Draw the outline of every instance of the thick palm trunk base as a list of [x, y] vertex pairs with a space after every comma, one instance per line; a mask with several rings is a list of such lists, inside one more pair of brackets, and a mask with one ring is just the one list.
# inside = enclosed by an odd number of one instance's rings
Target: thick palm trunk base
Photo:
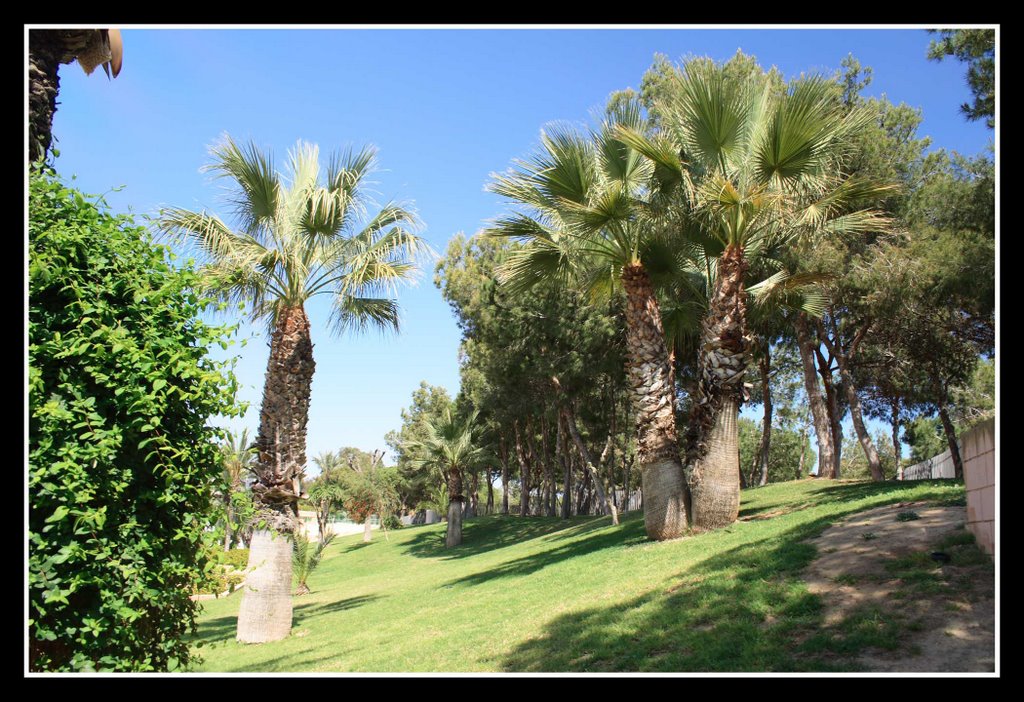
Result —
[[709, 312], [702, 324], [698, 361], [701, 375], [687, 430], [687, 464], [690, 468], [690, 487], [693, 525], [695, 529], [708, 530], [728, 525], [737, 519], [740, 492], [737, 413], [748, 363], [751, 340], [747, 333], [745, 317], [746, 307], [743, 277], [748, 265], [740, 248], [730, 245], [719, 260], [716, 284], [709, 306]]
[[668, 458], [641, 465], [642, 475], [643, 507], [645, 527], [648, 538], [660, 541], [679, 537], [685, 534], [688, 528], [685, 498], [685, 484], [681, 463], [676, 459]]
[[446, 538], [445, 544], [447, 549], [462, 544], [463, 503], [461, 499], [450, 501], [448, 509], [448, 516]]
[[675, 417], [675, 388], [674, 377], [665, 342], [660, 311], [649, 276], [643, 267], [637, 264], [623, 268], [622, 281], [627, 296], [626, 315], [627, 375], [632, 403], [636, 413], [638, 460], [642, 467], [642, 483], [646, 535], [655, 541], [681, 537], [687, 529], [687, 490], [679, 454]]
[[269, 530], [256, 530], [251, 540], [247, 578], [244, 586], [238, 619], [237, 640], [244, 643], [262, 643], [283, 639], [290, 633], [292, 618], [291, 584], [292, 580], [292, 542], [282, 534], [275, 534]]
[[738, 422], [738, 402], [734, 399], [727, 399], [721, 406], [707, 441], [707, 452], [693, 472], [701, 478], [691, 486], [692, 493], [693, 525], [695, 530], [709, 530], [725, 527], [737, 520], [740, 502]]

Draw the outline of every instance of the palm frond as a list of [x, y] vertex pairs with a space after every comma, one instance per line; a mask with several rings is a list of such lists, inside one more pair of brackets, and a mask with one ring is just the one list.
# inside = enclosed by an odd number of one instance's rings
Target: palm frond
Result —
[[215, 161], [202, 169], [215, 173], [216, 177], [228, 178], [234, 181], [235, 187], [228, 190], [227, 199], [240, 223], [241, 229], [256, 236], [266, 232], [277, 212], [280, 189], [280, 180], [274, 168], [272, 156], [264, 153], [252, 142], [240, 147], [230, 136], [225, 135], [221, 141], [209, 149]]

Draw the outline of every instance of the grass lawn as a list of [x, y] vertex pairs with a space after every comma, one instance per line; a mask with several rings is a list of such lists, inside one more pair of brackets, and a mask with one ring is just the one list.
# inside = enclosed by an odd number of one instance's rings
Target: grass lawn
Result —
[[467, 522], [461, 547], [444, 549], [444, 524], [406, 528], [363, 544], [359, 535], [336, 539], [308, 583], [312, 593], [295, 599], [293, 634], [281, 642], [244, 646], [233, 641], [241, 594], [204, 603], [195, 640], [205, 661], [193, 669], [198, 672], [319, 672], [760, 671], [830, 671], [855, 669], [821, 640], [821, 600], [807, 591], [798, 574], [815, 555], [814, 537], [830, 524], [852, 513], [893, 502], [915, 500], [962, 501], [963, 483], [940, 481], [871, 483], [806, 480], [743, 491], [740, 521], [725, 530], [659, 544], [645, 540], [641, 512], [627, 513], [618, 527], [607, 518], [480, 517]]

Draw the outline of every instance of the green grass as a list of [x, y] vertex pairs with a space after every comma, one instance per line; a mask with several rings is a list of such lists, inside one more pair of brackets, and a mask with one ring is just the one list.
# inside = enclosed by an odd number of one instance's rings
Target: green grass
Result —
[[443, 525], [406, 528], [364, 546], [360, 535], [335, 540], [309, 582], [312, 593], [295, 599], [294, 630], [285, 641], [244, 646], [233, 641], [240, 595], [204, 603], [196, 640], [205, 661], [194, 670], [251, 672], [434, 671], [791, 671], [852, 669], [842, 657], [866, 646], [893, 646], [893, 628], [875, 612], [845, 623], [846, 632], [821, 633], [821, 601], [806, 590], [799, 573], [816, 554], [813, 537], [844, 516], [887, 503], [916, 500], [949, 501], [963, 495], [962, 483], [942, 481], [872, 484], [808, 480], [743, 491], [741, 521], [720, 531], [660, 544], [645, 540], [641, 513], [627, 513], [618, 527], [607, 518], [556, 518], [482, 517], [466, 522], [463, 546], [445, 550]]

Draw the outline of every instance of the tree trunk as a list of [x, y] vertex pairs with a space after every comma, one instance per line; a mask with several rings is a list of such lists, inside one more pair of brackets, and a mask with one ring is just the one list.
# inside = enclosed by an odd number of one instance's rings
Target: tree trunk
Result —
[[450, 503], [449, 501], [446, 541], [446, 549], [462, 544], [462, 529], [464, 498], [463, 491], [463, 482], [461, 470], [456, 467], [451, 467], [448, 472]]
[[891, 414], [892, 436], [895, 458], [897, 476], [901, 475], [902, 459], [902, 449], [899, 434], [899, 428], [900, 424], [899, 417], [899, 397], [893, 397], [890, 401]]
[[689, 497], [680, 459], [675, 421], [675, 387], [673, 370], [668, 360], [660, 311], [649, 276], [640, 263], [623, 267], [622, 280], [627, 297], [626, 314], [627, 376], [636, 417], [638, 459], [641, 465], [644, 500], [644, 517], [646, 534], [651, 540], [662, 540], [679, 537], [686, 532]]
[[944, 401], [941, 398], [938, 403], [940, 420], [942, 424], [954, 465], [955, 474], [955, 478], [959, 479], [963, 479], [963, 465], [957, 442], [956, 432], [953, 424], [950, 418]]
[[465, 518], [472, 518], [477, 516], [478, 510], [478, 476], [476, 472], [470, 474], [470, 490], [469, 499], [466, 503]]
[[462, 532], [463, 504], [462, 500], [451, 500], [449, 503], [446, 538], [445, 545], [449, 548], [462, 544]]
[[821, 353], [820, 348], [816, 348], [815, 353], [818, 360], [818, 371], [821, 378], [825, 394], [826, 408], [832, 441], [832, 469], [830, 478], [839, 479], [841, 472], [841, 462], [843, 439], [843, 434], [837, 396], [832, 374], [830, 361], [827, 361]]
[[485, 508], [486, 510], [486, 514], [490, 515], [494, 513], [494, 502], [493, 479], [492, 470], [490, 466], [486, 466], [487, 488], [487, 500]]
[[841, 354], [837, 354], [842, 382], [849, 403], [850, 411], [856, 433], [866, 457], [873, 480], [878, 481], [884, 480], [880, 459], [877, 451], [865, 425], [859, 400], [848, 365], [848, 359]]
[[530, 481], [529, 470], [522, 443], [521, 434], [517, 419], [514, 423], [515, 433], [515, 449], [521, 472], [521, 492], [520, 514], [523, 516], [529, 516], [529, 491]]
[[501, 456], [502, 480], [503, 484], [502, 491], [502, 515], [509, 515], [509, 460], [507, 446], [505, 441], [504, 434], [500, 434], [499, 445]]
[[244, 643], [262, 643], [283, 639], [290, 633], [292, 618], [292, 543], [285, 535], [262, 529], [254, 532], [251, 541], [248, 570], [238, 617], [237, 639]]
[[564, 405], [561, 409], [566, 426], [584, 464], [585, 469], [592, 483], [597, 495], [598, 509], [599, 514], [610, 514], [610, 508], [604, 491], [590, 456], [589, 452], [583, 442], [577, 426], [575, 416], [571, 409], [568, 405]]
[[689, 420], [687, 434], [687, 465], [692, 468], [690, 479], [693, 525], [695, 529], [706, 530], [725, 527], [738, 518], [740, 492], [739, 473], [738, 410], [742, 395], [744, 377], [749, 359], [750, 338], [747, 334], [745, 318], [746, 307], [743, 277], [748, 265], [740, 247], [729, 246], [719, 259], [717, 276], [707, 315], [702, 323], [698, 361], [700, 377]]
[[363, 539], [362, 539], [364, 543], [368, 543], [372, 541], [372, 532], [371, 515], [367, 514], [364, 521]]
[[806, 433], [802, 430], [800, 434], [801, 448], [796, 479], [801, 479], [804, 475], [805, 458], [807, 446], [807, 438]]
[[564, 475], [563, 493], [561, 516], [564, 519], [568, 519], [571, 515], [571, 494], [572, 476], [571, 463], [566, 450], [564, 420], [559, 412], [556, 439], [556, 453], [563, 467]]
[[808, 397], [818, 444], [818, 477], [835, 478], [834, 465], [834, 452], [832, 440], [832, 431], [828, 411], [819, 389], [814, 363], [814, 348], [805, 313], [801, 312], [794, 317], [794, 323], [803, 369], [806, 393]]
[[773, 408], [769, 374], [770, 374], [770, 346], [766, 344], [763, 355], [759, 362], [762, 381], [762, 398], [764, 409], [762, 432], [758, 453], [758, 460], [760, 471], [758, 486], [765, 486], [768, 481], [768, 475], [772, 418]]
[[[266, 523], [270, 531], [283, 535], [291, 534], [297, 526], [298, 500], [301, 493], [300, 477], [306, 465], [305, 448], [311, 385], [315, 366], [308, 318], [300, 305], [280, 310], [272, 336], [260, 415], [259, 431], [256, 439], [257, 455], [255, 467], [258, 482], [252, 488], [259, 518]], [[272, 588], [265, 591], [255, 587], [244, 590], [238, 625], [238, 639], [248, 641], [242, 633], [264, 628], [246, 617], [264, 617], [280, 623], [287, 620], [288, 626], [279, 638], [289, 634], [291, 617], [291, 599], [287, 599], [287, 615], [267, 615], [271, 606], [285, 607]], [[290, 590], [291, 560], [289, 545], [289, 557], [277, 566], [288, 571], [285, 593]], [[248, 568], [253, 569], [259, 563], [255, 549], [250, 549]]]
[[230, 551], [232, 542], [232, 533], [233, 513], [232, 504], [229, 499], [226, 505], [226, 514], [225, 531], [224, 548], [225, 552]]

